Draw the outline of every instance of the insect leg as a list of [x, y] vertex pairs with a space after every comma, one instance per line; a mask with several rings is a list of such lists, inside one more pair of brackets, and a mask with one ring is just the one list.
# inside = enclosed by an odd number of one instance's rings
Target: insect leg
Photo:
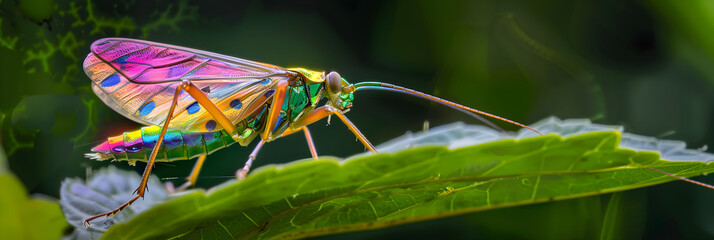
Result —
[[205, 108], [208, 113], [214, 118], [219, 125], [235, 139], [239, 138], [239, 134], [232, 123], [214, 103], [207, 97], [203, 91], [192, 83], [188, 81], [184, 81], [183, 89], [197, 101], [201, 106]]
[[369, 149], [374, 152], [376, 152], [376, 151], [375, 147], [371, 144], [356, 126], [343, 114], [337, 110], [333, 111], [333, 113], [339, 117], [343, 122], [363, 144], [363, 145]]
[[243, 168], [236, 172], [236, 177], [243, 180], [249, 171], [253, 161], [255, 160], [258, 153], [261, 148], [266, 141], [271, 141], [273, 138], [273, 130], [276, 124], [281, 111], [283, 103], [285, 99], [285, 93], [289, 84], [288, 80], [280, 80], [277, 84], [273, 98], [271, 105], [268, 111], [267, 117], [264, 130], [261, 134], [261, 140], [250, 155]]
[[338, 116], [343, 122], [363, 144], [364, 146], [372, 151], [376, 152], [376, 149], [374, 147], [366, 138], [357, 127], [338, 110], [333, 107], [329, 106], [323, 106], [313, 110], [308, 113], [303, 117], [293, 123], [291, 126], [293, 129], [302, 127], [317, 121], [321, 119], [334, 114]]
[[245, 177], [249, 171], [251, 166], [253, 162], [256, 158], [259, 151], [262, 147], [265, 142], [265, 140], [261, 139], [261, 140], [257, 145], [249, 156], [249, 158], [246, 162], [243, 168], [237, 171], [235, 176], [241, 180], [245, 179]]
[[302, 129], [305, 135], [306, 140], [308, 144], [308, 146], [310, 150], [311, 156], [312, 154], [313, 159], [317, 159], [318, 157], [315, 145], [310, 133], [310, 132], [306, 126], [303, 126]]
[[167, 185], [167, 190], [172, 193], [180, 192], [191, 186], [195, 185], [199, 174], [203, 164], [206, 158], [206, 155], [201, 155], [197, 160], [189, 176], [185, 178], [188, 181], [175, 189], [173, 188], [173, 184], [170, 183], [172, 182], [167, 182], [166, 187]]
[[317, 159], [318, 156], [314, 142], [311, 136], [310, 132], [306, 126], [303, 126], [299, 128], [294, 130], [292, 129], [288, 129], [284, 131], [281, 135], [281, 137], [282, 137], [295, 133], [299, 131], [303, 131], [309, 147], [311, 155], [312, 155], [313, 159]]
[[273, 138], [273, 134], [274, 126], [277, 122], [279, 116], [282, 109], [283, 104], [285, 100], [285, 93], [287, 90], [289, 84], [288, 80], [280, 80], [277, 84], [271, 105], [267, 115], [267, 118], [265, 124], [265, 130], [261, 134], [261, 138], [267, 141], [271, 141]]
[[133, 192], [138, 194], [136, 196], [112, 211], [96, 215], [89, 218], [85, 219], [84, 224], [88, 227], [90, 221], [103, 216], [111, 216], [121, 211], [130, 205], [140, 197], [144, 196], [148, 179], [153, 168], [154, 162], [164, 138], [166, 132], [173, 115], [176, 106], [182, 89], [186, 84], [188, 82], [182, 82], [176, 89], [173, 100], [163, 127], [155, 145], [150, 156], [143, 174], [141, 182], [138, 188]]
[[203, 156], [200, 156], [193, 168], [191, 173], [186, 179], [189, 183], [190, 181], [190, 185], [195, 185], [199, 174], [203, 164], [207, 156], [205, 155], [201, 155]]
[[[206, 109], [206, 110], [221, 126], [227, 132], [236, 140], [240, 137], [231, 121], [220, 110], [205, 94], [202, 90], [189, 81], [184, 81], [182, 85], [182, 90], [186, 91], [190, 95], [202, 106]], [[206, 156], [204, 155], [198, 159], [190, 175], [185, 179], [189, 182], [185, 183], [177, 189], [175, 191], [179, 192], [195, 184], [196, 180]], [[279, 96], [283, 96], [284, 94], [278, 95]], [[170, 186], [168, 189], [172, 189]]]

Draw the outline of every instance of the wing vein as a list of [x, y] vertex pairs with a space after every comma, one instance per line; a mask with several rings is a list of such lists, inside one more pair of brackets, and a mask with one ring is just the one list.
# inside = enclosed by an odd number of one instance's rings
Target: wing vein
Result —
[[[90, 77], [95, 73], [97, 78], [110, 73], [120, 77], [120, 84], [115, 83], [116, 79], [111, 79], [102, 84], [102, 80], [94, 79], [92, 90], [111, 108], [133, 121], [143, 124], [157, 125], [166, 120], [162, 114], [166, 111], [167, 100], [173, 93], [168, 93], [179, 81], [189, 80], [201, 89], [209, 87], [211, 91], [207, 94], [213, 103], [235, 124], [269, 104], [272, 97], [263, 95], [274, 87], [276, 82], [291, 77], [293, 73], [281, 67], [200, 50], [177, 46], [140, 40], [117, 38], [107, 38], [98, 40], [92, 44], [92, 54], [88, 55], [84, 69]], [[215, 131], [221, 128], [209, 130], [205, 125], [213, 118], [202, 107], [197, 111], [188, 112], [184, 109], [193, 103], [191, 96], [182, 94], [177, 107], [184, 108], [183, 112], [177, 112], [169, 128], [183, 131], [200, 132]], [[141, 111], [144, 106], [153, 101], [154, 105]], [[233, 101], [238, 100], [241, 104], [234, 108]], [[110, 66], [91, 67], [100, 63], [106, 64]]]
[[140, 112], [141, 106], [143, 106], [151, 100], [153, 99], [153, 97], [159, 94], [171, 86], [173, 84], [166, 84], [166, 86], [160, 90], [151, 95], [150, 97], [146, 98], [132, 115], [136, 115], [139, 110]]

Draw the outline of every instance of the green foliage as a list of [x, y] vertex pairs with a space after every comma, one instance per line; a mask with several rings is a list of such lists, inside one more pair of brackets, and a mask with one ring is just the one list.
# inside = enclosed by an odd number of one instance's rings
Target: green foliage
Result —
[[615, 239], [615, 235], [617, 234], [616, 229], [616, 224], [618, 219], [618, 212], [621, 205], [621, 193], [613, 193], [608, 203], [601, 234], [600, 239], [604, 240]]
[[19, 37], [15, 36], [4, 36], [2, 33], [2, 24], [3, 20], [4, 19], [0, 18], [0, 46], [4, 47], [8, 49], [13, 50], [15, 46], [15, 45], [19, 39]]
[[[20, 181], [13, 175], [7, 171], [5, 153], [0, 149], [0, 187], [0, 218], [0, 239], [57, 239], [63, 235], [63, 231], [68, 225], [64, 220], [58, 204], [56, 202], [40, 198], [29, 198], [27, 191]], [[43, 227], [38, 232], [38, 226]]]
[[[169, 29], [173, 32], [179, 32], [180, 23], [194, 21], [198, 18], [198, 8], [185, 0], [168, 3], [156, 9], [152, 17], [135, 19], [123, 13], [126, 9], [144, 6], [140, 3], [130, 2], [117, 4], [89, 1], [21, 0], [23, 1], [0, 3], [0, 44], [2, 62], [1, 71], [6, 73], [0, 93], [4, 98], [0, 103], [0, 113], [7, 114], [19, 110], [34, 112], [41, 112], [36, 108], [23, 109], [18, 103], [28, 97], [67, 94], [79, 97], [84, 106], [78, 105], [70, 106], [75, 109], [84, 108], [93, 115], [79, 116], [90, 122], [101, 112], [96, 110], [104, 106], [91, 104], [96, 98], [91, 91], [81, 68], [83, 60], [92, 41], [108, 34], [147, 38], [151, 34]], [[38, 131], [19, 131], [12, 126], [5, 126], [2, 130], [7, 153], [12, 158], [17, 150], [34, 148], [32, 140]], [[87, 135], [96, 131], [96, 124], [88, 124], [81, 134], [72, 136], [60, 135], [81, 144], [86, 140]], [[41, 119], [51, 125], [55, 117]], [[15, 171], [26, 182], [23, 171]], [[107, 13], [108, 8], [116, 14]], [[26, 24], [28, 19], [33, 24]], [[60, 116], [56, 121], [63, 121]]]
[[44, 22], [48, 22], [52, 16], [58, 5], [52, 0], [20, 0], [18, 4], [18, 8], [22, 13], [25, 16], [36, 23], [40, 24]]
[[649, 7], [653, 13], [657, 14], [661, 21], [665, 22], [667, 27], [666, 31], [674, 33], [666, 36], [669, 38], [669, 44], [675, 45], [676, 52], [684, 58], [698, 70], [707, 76], [706, 78], [710, 83], [714, 82], [714, 71], [705, 63], [714, 60], [714, 45], [711, 44], [714, 39], [714, 35], [710, 34], [710, 30], [714, 25], [714, 15], [712, 11], [714, 8], [709, 1], [703, 0], [693, 0], [684, 2], [672, 1], [663, 1], [649, 0], [643, 2], [645, 6]]
[[[89, 45], [98, 38], [118, 35], [124, 37], [143, 38], [161, 36], [167, 32], [179, 33], [186, 24], [199, 18], [197, 6], [185, 0], [177, 1], [149, 3], [133, 1], [123, 2], [109, 2], [85, 0], [78, 1], [32, 0], [0, 1], [0, 70], [3, 80], [0, 89], [0, 115], [5, 120], [0, 128], [0, 139], [9, 158], [8, 164], [12, 171], [32, 193], [41, 193], [57, 197], [57, 190], [63, 178], [79, 175], [84, 172], [84, 167], [78, 167], [83, 163], [95, 166], [102, 163], [88, 162], [82, 157], [85, 148], [101, 138], [96, 135], [108, 128], [102, 124], [116, 121], [109, 120], [114, 112], [103, 104], [94, 94], [82, 69], [82, 62], [89, 51]], [[135, 11], [143, 8], [147, 11]]]
[[[714, 171], [709, 154], [685, 150], [679, 145], [621, 133], [612, 127], [601, 127], [599, 132], [577, 133], [593, 130], [590, 125], [557, 125], [550, 118], [547, 124], [537, 124], [541, 130], [548, 129], [566, 135], [577, 134], [565, 137], [555, 134], [519, 139], [506, 139], [453, 149], [442, 146], [423, 146], [393, 153], [357, 156], [340, 162], [333, 158], [322, 158], [318, 160], [303, 160], [284, 165], [271, 165], [257, 170], [244, 181], [238, 182], [231, 181], [207, 192], [199, 191], [188, 192], [156, 206], [126, 222], [112, 226], [105, 234], [105, 239], [137, 239], [178, 237], [182, 239], [223, 238], [257, 239], [294, 238], [385, 227], [406, 223], [484, 210], [581, 197], [638, 188], [675, 180], [645, 167], [652, 167], [682, 176], [693, 176]], [[394, 142], [403, 147], [437, 141], [444, 145], [464, 144], [465, 139], [485, 139], [499, 134], [474, 134], [464, 126], [454, 125], [451, 130], [429, 135], [403, 138]], [[612, 197], [602, 230], [604, 240], [616, 232], [617, 198]], [[662, 160], [657, 152], [627, 149], [637, 145], [662, 150], [664, 157], [675, 159], [689, 156], [699, 160], [685, 161]]]

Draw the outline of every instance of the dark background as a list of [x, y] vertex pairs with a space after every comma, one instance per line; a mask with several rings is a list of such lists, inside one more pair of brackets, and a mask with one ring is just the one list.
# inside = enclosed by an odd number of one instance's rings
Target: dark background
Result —
[[[12, 169], [32, 193], [56, 196], [63, 178], [85, 176], [87, 170], [110, 165], [141, 171], [143, 165], [133, 168], [123, 163], [93, 162], [82, 155], [105, 138], [141, 127], [106, 107], [91, 90], [81, 65], [92, 41], [104, 37], [131, 37], [201, 49], [281, 66], [340, 72], [349, 82], [382, 81], [416, 89], [524, 123], [531, 123], [551, 115], [563, 118], [589, 118], [598, 123], [623, 125], [632, 133], [686, 141], [692, 149], [714, 144], [713, 111], [714, 69], [714, 4], [706, 0], [670, 1], [571, 1], [561, 0], [539, 1], [328, 1], [135, 1], [1, 0], [0, 5], [0, 139]], [[613, 194], [572, 200], [481, 212], [378, 230], [323, 237], [328, 238], [421, 238], [600, 239], [605, 211]], [[682, 182], [677, 182], [616, 194], [621, 202], [614, 234], [616, 238], [702, 239], [714, 237], [714, 191]], [[422, 100], [384, 92], [357, 92], [354, 106], [348, 116], [376, 145], [406, 132], [421, 130], [425, 120], [433, 126], [455, 121], [478, 122], [462, 114]], [[329, 127], [324, 120], [310, 126], [319, 154], [345, 157], [364, 151], [362, 145], [336, 120]], [[210, 155], [198, 182], [206, 188], [233, 176], [247, 158], [250, 148], [234, 146]], [[264, 146], [256, 165], [285, 162], [310, 157], [303, 137], [287, 137]], [[155, 173], [162, 178], [182, 178], [190, 172], [193, 160], [158, 165]], [[713, 183], [714, 177], [699, 177], [695, 180]], [[498, 123], [511, 131], [516, 127]]]

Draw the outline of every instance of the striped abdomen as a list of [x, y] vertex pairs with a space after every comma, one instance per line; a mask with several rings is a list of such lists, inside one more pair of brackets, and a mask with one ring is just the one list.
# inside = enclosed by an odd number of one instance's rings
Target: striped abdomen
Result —
[[[203, 155], [206, 155], [235, 143], [235, 141], [226, 131], [206, 132], [202, 133], [188, 132], [168, 129], [164, 136], [164, 140], [158, 153], [156, 159], [157, 162], [166, 162], [189, 159]], [[92, 149], [92, 153], [86, 154], [88, 157], [99, 160], [113, 159], [127, 161], [132, 165], [137, 161], [147, 161], [147, 160], [156, 144], [162, 127], [156, 126], [148, 126], [136, 131], [126, 132], [119, 136], [111, 137], [106, 141], [98, 146]]]

